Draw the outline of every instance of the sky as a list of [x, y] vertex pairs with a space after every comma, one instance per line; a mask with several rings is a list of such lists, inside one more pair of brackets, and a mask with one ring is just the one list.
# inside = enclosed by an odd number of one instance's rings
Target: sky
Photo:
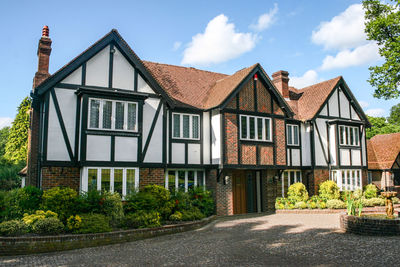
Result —
[[117, 1], [73, 1], [35, 1], [1, 0], [0, 5], [0, 23], [3, 32], [0, 36], [0, 51], [3, 51], [0, 67], [0, 89], [2, 93], [0, 109], [0, 128], [10, 125], [23, 98], [29, 95], [32, 88], [32, 80], [37, 68], [37, 46], [43, 25], [48, 25], [50, 29], [50, 36], [53, 42], [50, 60], [50, 73], [53, 73], [115, 27], [141, 59], [158, 62], [193, 67], [201, 69], [230, 74], [259, 62], [269, 75], [278, 70], [289, 71], [290, 85], [299, 88], [342, 75], [348, 85], [367, 114], [375, 116], [389, 116], [390, 107], [398, 103], [399, 99], [386, 101], [373, 98], [374, 89], [368, 84], [369, 72], [368, 67], [382, 63], [376, 43], [366, 40], [361, 1], [345, 0], [334, 0], [324, 1], [318, 0], [246, 1], [188, 1]]

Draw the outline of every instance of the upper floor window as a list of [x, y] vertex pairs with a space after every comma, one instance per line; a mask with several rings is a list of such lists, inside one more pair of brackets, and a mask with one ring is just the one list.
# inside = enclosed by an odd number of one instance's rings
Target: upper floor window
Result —
[[244, 115], [240, 115], [240, 138], [243, 140], [267, 141], [272, 141], [271, 134], [271, 119], [269, 118], [252, 116]]
[[358, 127], [346, 126], [341, 125], [340, 127], [339, 125], [339, 137], [340, 145], [357, 146], [359, 146], [359, 129]]
[[122, 131], [137, 131], [137, 110], [138, 106], [136, 102], [131, 102], [112, 100], [98, 99], [94, 99], [90, 98], [89, 101], [89, 129], [115, 130]]
[[172, 114], [173, 120], [173, 138], [184, 139], [196, 139], [196, 140], [200, 139], [200, 116], [198, 115], [190, 114], [178, 113], [174, 113]]
[[299, 126], [297, 125], [288, 124], [287, 127], [287, 144], [290, 145], [299, 145]]

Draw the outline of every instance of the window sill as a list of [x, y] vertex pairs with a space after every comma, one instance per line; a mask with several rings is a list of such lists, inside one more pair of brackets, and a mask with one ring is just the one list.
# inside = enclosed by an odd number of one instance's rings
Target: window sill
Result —
[[140, 136], [140, 133], [136, 131], [137, 132], [131, 131], [124, 131], [106, 130], [102, 130], [88, 129], [84, 132], [87, 134], [95, 135], [114, 136], [123, 136], [136, 137]]
[[240, 139], [239, 138], [240, 142], [251, 144], [253, 143], [258, 144], [271, 144], [271, 146], [274, 142], [273, 141], [259, 140], [252, 140], [244, 139]]

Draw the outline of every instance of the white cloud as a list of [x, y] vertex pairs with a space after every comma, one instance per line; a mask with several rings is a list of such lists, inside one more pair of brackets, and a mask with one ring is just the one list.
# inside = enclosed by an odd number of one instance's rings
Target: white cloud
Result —
[[369, 103], [365, 101], [361, 101], [363, 100], [359, 101], [358, 102], [363, 109], [367, 108], [369, 105]]
[[316, 44], [323, 45], [325, 49], [336, 49], [340, 50], [352, 48], [362, 45], [366, 43], [366, 35], [364, 31], [365, 26], [364, 23], [364, 12], [361, 4], [352, 4], [345, 11], [334, 17], [329, 21], [322, 22], [318, 27], [318, 29], [312, 32], [312, 41]]
[[324, 59], [321, 68], [322, 70], [326, 70], [338, 68], [344, 68], [352, 66], [357, 66], [362, 65], [368, 63], [374, 62], [380, 59], [378, 44], [374, 43], [368, 43], [358, 47], [353, 50], [347, 49], [339, 52], [336, 56], [327, 55]]
[[206, 65], [223, 62], [237, 57], [253, 49], [255, 46], [258, 36], [252, 33], [245, 33], [237, 32], [233, 23], [228, 23], [228, 17], [223, 14], [221, 14], [211, 20], [206, 27], [204, 33], [199, 33], [192, 37], [192, 40], [184, 51], [184, 55], [181, 64]]
[[173, 47], [173, 51], [175, 51], [179, 49], [181, 47], [182, 43], [183, 42], [177, 41], [175, 43], [174, 41]]
[[308, 70], [308, 71], [304, 73], [304, 75], [300, 77], [295, 77], [297, 76], [290, 77], [289, 84], [289, 85], [294, 87], [297, 88], [303, 88], [316, 83], [319, 81], [317, 72], [314, 70]]
[[266, 29], [272, 25], [276, 20], [276, 15], [278, 11], [278, 7], [277, 3], [274, 3], [274, 7], [271, 9], [270, 9], [268, 13], [265, 13], [259, 16], [257, 23], [258, 24], [252, 24], [251, 23], [250, 28], [255, 31], [260, 32]]
[[380, 108], [376, 108], [374, 109], [369, 109], [365, 111], [366, 114], [370, 116], [376, 117], [380, 117], [384, 115], [385, 111], [385, 110]]
[[13, 119], [8, 117], [0, 117], [0, 129], [5, 128], [3, 127], [11, 126]]

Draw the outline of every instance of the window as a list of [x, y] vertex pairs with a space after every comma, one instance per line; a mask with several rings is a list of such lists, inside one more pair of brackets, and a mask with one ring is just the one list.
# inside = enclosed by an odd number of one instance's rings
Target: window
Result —
[[336, 182], [341, 191], [350, 190], [348, 191], [353, 191], [357, 189], [361, 189], [362, 187], [362, 179], [361, 170], [334, 170], [332, 171], [331, 172], [331, 179]]
[[84, 169], [81, 188], [85, 192], [92, 190], [103, 190], [113, 192], [117, 192], [123, 197], [137, 190], [139, 185], [139, 168], [124, 168], [92, 167], [88, 167]]
[[205, 190], [205, 172], [202, 170], [169, 170], [166, 172], [165, 183], [165, 188], [171, 191], [176, 190], [181, 190], [187, 192], [191, 188], [197, 187], [201, 187]]
[[288, 124], [287, 127], [287, 144], [290, 145], [294, 145], [298, 146], [299, 144], [299, 129], [298, 125], [294, 125]]
[[93, 99], [89, 99], [89, 129], [115, 130], [122, 131], [137, 131], [137, 103], [133, 102], [119, 101], [113, 100]]
[[266, 141], [271, 141], [271, 118], [258, 117], [254, 116], [240, 115], [240, 136], [241, 140], [245, 140]]
[[370, 171], [368, 171], [368, 184], [371, 184], [372, 182], [372, 172]]
[[199, 139], [200, 137], [200, 116], [198, 115], [188, 114], [172, 113], [173, 119], [172, 118], [173, 125], [173, 138], [182, 139]]
[[357, 146], [359, 146], [359, 129], [358, 127], [346, 126], [340, 125], [339, 128], [339, 137], [340, 145]]
[[282, 183], [281, 181], [282, 187], [282, 197], [286, 196], [285, 195], [285, 184], [287, 189], [290, 187], [289, 186], [295, 183], [300, 182], [300, 183], [302, 182], [302, 178], [301, 171], [299, 170], [287, 170], [283, 172], [281, 177]]

